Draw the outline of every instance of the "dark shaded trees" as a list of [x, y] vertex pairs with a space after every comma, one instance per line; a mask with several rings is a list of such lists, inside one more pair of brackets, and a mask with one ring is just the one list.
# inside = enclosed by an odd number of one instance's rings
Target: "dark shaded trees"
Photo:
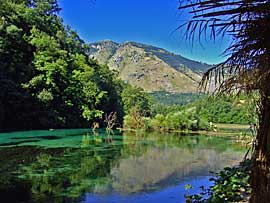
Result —
[[0, 6], [0, 111], [0, 130], [55, 128], [61, 128], [82, 127], [91, 126], [92, 121], [97, 121], [102, 122], [106, 113], [117, 112], [120, 119], [123, 114], [123, 110], [121, 96], [123, 85], [109, 69], [107, 66], [101, 66], [95, 61], [89, 58], [89, 47], [79, 37], [76, 33], [68, 27], [64, 26], [61, 18], [57, 15], [60, 10], [55, 0], [23, 0], [19, 1], [7, 0], [2, 0]]
[[252, 177], [252, 196], [250, 201], [254, 203], [266, 203], [270, 202], [270, 112], [270, 24], [270, 2], [266, 0], [183, 0], [180, 9], [184, 9], [192, 14], [192, 19], [185, 24], [187, 37], [192, 40], [197, 33], [200, 38], [203, 34], [208, 35], [209, 33], [214, 40], [217, 35], [231, 34], [233, 41], [224, 54], [228, 54], [228, 59], [224, 62], [211, 69], [203, 76], [202, 87], [206, 88], [207, 84], [215, 83], [219, 92], [224, 92], [229, 93], [243, 91], [247, 92], [256, 91], [260, 92], [259, 113], [259, 124], [255, 144], [255, 148], [253, 156]]

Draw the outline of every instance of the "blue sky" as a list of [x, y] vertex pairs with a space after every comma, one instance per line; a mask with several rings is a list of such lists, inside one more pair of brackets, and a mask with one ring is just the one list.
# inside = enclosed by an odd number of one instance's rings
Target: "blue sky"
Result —
[[190, 17], [185, 13], [180, 13], [177, 9], [179, 0], [96, 0], [96, 3], [92, 0], [59, 0], [60, 7], [62, 8], [60, 15], [63, 19], [65, 24], [70, 25], [72, 29], [76, 30], [82, 39], [88, 43], [108, 39], [118, 42], [133, 41], [149, 44], [160, 47], [189, 58], [199, 61], [206, 62], [211, 64], [220, 62], [225, 59], [220, 56], [229, 42], [228, 38], [222, 39], [218, 39], [215, 43], [210, 40], [203, 42], [203, 47], [195, 40], [193, 46], [183, 38], [183, 30], [174, 31], [175, 29]]

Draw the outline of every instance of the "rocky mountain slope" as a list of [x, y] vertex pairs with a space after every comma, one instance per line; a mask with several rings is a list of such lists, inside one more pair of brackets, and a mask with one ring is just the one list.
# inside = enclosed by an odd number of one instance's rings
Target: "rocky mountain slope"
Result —
[[91, 49], [89, 54], [96, 59], [102, 64], [107, 64], [110, 68], [119, 72], [119, 77], [123, 80], [132, 85], [141, 87], [145, 90], [151, 92], [156, 91], [179, 92], [196, 92], [197, 90], [198, 84], [204, 71], [211, 67], [210, 65], [194, 61], [169, 52], [161, 48], [134, 42], [126, 42], [120, 44], [109, 40], [107, 41], [103, 41], [90, 44]]

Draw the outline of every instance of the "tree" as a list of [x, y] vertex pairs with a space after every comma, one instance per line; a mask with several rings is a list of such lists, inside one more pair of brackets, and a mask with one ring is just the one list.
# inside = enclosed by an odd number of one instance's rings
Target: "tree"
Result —
[[138, 87], [133, 87], [130, 85], [126, 85], [126, 86], [123, 90], [122, 95], [121, 93], [124, 109], [126, 114], [130, 114], [132, 110], [136, 109], [142, 116], [147, 116], [150, 114], [151, 98], [146, 92], [144, 92], [142, 88]]
[[186, 37], [193, 41], [194, 37], [197, 33], [200, 41], [202, 36], [210, 34], [213, 39], [218, 35], [223, 35], [228, 34], [232, 36], [233, 42], [224, 53], [228, 55], [227, 60], [210, 69], [205, 74], [201, 83], [201, 87], [206, 88], [206, 85], [215, 84], [218, 92], [224, 92], [229, 93], [243, 91], [250, 93], [252, 91], [259, 91], [260, 97], [258, 110], [259, 122], [256, 139], [254, 145], [255, 146], [252, 158], [253, 163], [252, 168], [251, 182], [252, 188], [252, 195], [250, 201], [253, 203], [266, 203], [270, 202], [270, 110], [270, 22], [270, 1], [266, 0], [182, 0], [179, 9], [188, 11], [192, 15], [192, 19], [181, 26], [186, 26]]
[[0, 9], [0, 86], [1, 90], [0, 97], [0, 130], [30, 129], [87, 127], [91, 126], [91, 122], [99, 121], [102, 123], [106, 113], [115, 112], [122, 118], [123, 110], [121, 95], [123, 84], [107, 66], [101, 66], [94, 60], [90, 59], [89, 54], [89, 45], [85, 44], [76, 32], [65, 26], [58, 14], [59, 8], [56, 0], [1, 0]]

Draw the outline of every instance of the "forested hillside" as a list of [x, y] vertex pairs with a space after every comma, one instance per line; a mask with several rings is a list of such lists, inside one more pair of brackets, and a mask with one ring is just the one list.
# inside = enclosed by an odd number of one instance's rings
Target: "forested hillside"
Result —
[[154, 99], [151, 111], [153, 115], [161, 114], [165, 115], [181, 111], [196, 111], [196, 115], [201, 119], [205, 119], [209, 121], [214, 123], [235, 124], [254, 124], [257, 122], [256, 109], [256, 104], [257, 98], [256, 94], [252, 95], [241, 94], [239, 95], [232, 95], [228, 96], [224, 95], [213, 96], [204, 94], [172, 94], [164, 92], [158, 92], [151, 94]]
[[21, 129], [62, 128], [68, 128], [90, 126], [93, 120], [102, 121], [106, 113], [116, 112], [121, 122], [123, 112], [122, 101], [120, 95], [124, 86], [105, 65], [98, 65], [96, 61], [89, 59], [89, 48], [72, 29], [63, 25], [62, 20], [57, 14], [60, 10], [55, 0], [22, 0], [18, 1], [6, 0], [1, 0], [0, 7], [0, 88], [0, 130]]
[[[90, 56], [94, 45], [89, 46], [69, 27], [64, 26], [62, 20], [58, 15], [60, 9], [55, 0], [23, 0], [19, 1], [3, 0], [0, 5], [0, 53], [0, 130], [64, 128], [92, 127], [93, 122], [98, 122], [102, 126], [106, 126], [106, 119], [109, 114], [116, 112], [117, 118], [116, 123], [121, 126], [124, 115], [138, 112], [145, 116], [154, 116], [158, 114], [164, 114], [179, 112], [183, 107], [176, 106], [196, 101], [204, 96], [190, 93], [182, 94], [163, 92], [157, 92], [152, 94], [159, 102], [151, 102], [151, 98], [140, 87], [133, 87], [118, 79], [118, 74], [110, 70], [107, 65], [100, 65]], [[246, 98], [235, 101], [225, 97], [220, 100], [204, 100], [190, 105], [197, 108], [196, 115], [213, 122], [230, 123], [248, 123], [247, 118]], [[153, 62], [160, 61], [159, 57], [168, 62], [169, 58], [174, 56], [162, 49], [134, 43], [127, 43], [121, 46], [112, 42], [104, 42], [106, 50], [98, 51], [105, 63], [115, 53], [129, 53], [131, 49], [135, 52], [120, 61], [131, 60], [137, 64], [146, 60]], [[195, 91], [196, 86], [190, 85], [198, 82], [184, 71], [184, 65], [179, 73], [176, 67], [168, 69], [161, 68], [165, 75], [160, 75], [163, 82], [159, 83], [160, 87], [167, 88], [173, 92], [182, 89]], [[194, 71], [201, 72], [208, 65], [190, 61], [195, 67]], [[173, 77], [177, 78], [177, 74], [181, 74], [179, 81], [170, 86], [168, 78]], [[158, 67], [151, 74], [157, 80], [160, 70]], [[111, 69], [115, 69], [115, 62], [110, 62]], [[130, 70], [123, 67], [122, 74]], [[199, 73], [192, 72], [192, 76], [197, 77]], [[138, 84], [145, 84], [140, 80], [136, 79]], [[147, 71], [145, 67], [141, 66], [142, 70]], [[99, 50], [101, 45], [95, 44]], [[141, 79], [147, 76], [140, 76]], [[150, 84], [151, 88], [156, 88]]]

